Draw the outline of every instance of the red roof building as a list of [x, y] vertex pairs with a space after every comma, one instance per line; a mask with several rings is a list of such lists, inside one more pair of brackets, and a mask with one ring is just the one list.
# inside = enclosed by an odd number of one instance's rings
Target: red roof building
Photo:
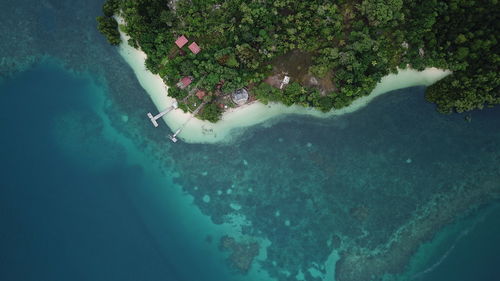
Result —
[[182, 48], [188, 41], [188, 39], [183, 35], [179, 37], [178, 38], [175, 42], [176, 45], [180, 48]]
[[198, 90], [196, 94], [196, 95], [200, 100], [203, 99], [204, 95], [205, 97], [205, 93], [204, 91]]
[[196, 44], [198, 43], [194, 42], [190, 44], [188, 48], [195, 54], [199, 53], [201, 50], [201, 48]]
[[192, 81], [193, 80], [189, 77], [185, 77], [180, 80], [180, 83], [178, 83], [178, 88], [179, 86], [182, 90], [183, 89], [190, 85]]

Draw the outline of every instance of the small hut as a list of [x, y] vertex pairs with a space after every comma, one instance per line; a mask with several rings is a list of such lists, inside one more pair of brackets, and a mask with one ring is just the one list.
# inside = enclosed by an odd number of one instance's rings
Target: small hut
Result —
[[176, 84], [178, 88], [184, 89], [189, 86], [192, 82], [192, 78], [190, 77], [184, 77]]
[[178, 38], [175, 42], [176, 45], [180, 48], [182, 48], [188, 41], [188, 39], [183, 35], [179, 37]]
[[242, 88], [237, 90], [231, 94], [232, 101], [239, 106], [240, 106], [246, 103], [247, 102], [249, 97], [248, 92], [245, 88]]
[[197, 97], [199, 97], [197, 98], [201, 100], [205, 97], [206, 93], [204, 91], [200, 90], [198, 90], [196, 94]]
[[280, 89], [284, 89], [282, 88], [290, 82], [290, 77], [286, 75], [285, 75], [283, 80], [282, 81], [280, 85]]
[[192, 53], [197, 54], [201, 51], [201, 49], [196, 42], [194, 42], [190, 44], [188, 48], [190, 49]]

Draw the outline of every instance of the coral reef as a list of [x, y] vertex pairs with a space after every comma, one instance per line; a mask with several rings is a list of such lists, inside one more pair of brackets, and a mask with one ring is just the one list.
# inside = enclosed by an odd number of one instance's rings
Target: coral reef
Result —
[[[243, 215], [252, 225], [243, 228], [243, 235], [267, 238], [272, 243], [267, 249], [267, 258], [260, 265], [278, 280], [286, 280], [300, 272], [306, 273], [312, 268], [325, 275], [328, 270], [323, 265], [333, 250], [340, 251], [341, 258], [337, 265], [337, 280], [356, 280], [403, 270], [410, 257], [421, 243], [429, 239], [446, 224], [459, 218], [470, 209], [493, 202], [497, 197], [500, 172], [495, 167], [500, 158], [499, 134], [493, 129], [495, 117], [476, 116], [476, 123], [467, 123], [459, 116], [444, 116], [433, 113], [433, 108], [423, 103], [416, 93], [421, 93], [421, 87], [386, 95], [365, 110], [335, 119], [312, 123], [306, 118], [284, 120], [268, 129], [254, 128], [231, 146], [182, 145], [171, 151], [180, 175], [177, 181], [194, 199], [195, 204], [216, 223], [225, 223], [229, 214]], [[447, 204], [438, 204], [437, 198], [444, 197]], [[313, 276], [305, 274], [303, 280], [316, 280]], [[211, 196], [210, 203], [202, 202], [205, 195]], [[230, 207], [235, 203], [242, 207], [236, 210]], [[379, 115], [376, 124], [368, 121]], [[361, 269], [359, 261], [367, 264]]]
[[402, 272], [411, 256], [418, 248], [421, 242], [432, 238], [436, 230], [451, 222], [460, 214], [465, 214], [472, 209], [477, 208], [496, 199], [500, 199], [500, 177], [495, 179], [487, 180], [479, 186], [475, 186], [473, 182], [455, 188], [452, 192], [437, 194], [425, 205], [415, 212], [414, 217], [394, 233], [385, 245], [380, 245], [374, 249], [358, 248], [354, 246], [345, 250], [336, 266], [336, 280], [343, 281], [351, 281], [372, 280], [374, 276], [380, 278], [382, 274], [389, 273], [393, 274]]
[[231, 265], [241, 273], [246, 274], [250, 270], [252, 263], [254, 259], [259, 253], [259, 244], [256, 242], [237, 242], [235, 238], [228, 236], [223, 236], [220, 240], [220, 248], [224, 251], [230, 251], [231, 253], [228, 259]]

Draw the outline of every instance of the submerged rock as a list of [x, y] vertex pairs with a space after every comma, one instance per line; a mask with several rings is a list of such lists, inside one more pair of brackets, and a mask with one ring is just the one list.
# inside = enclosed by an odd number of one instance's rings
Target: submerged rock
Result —
[[230, 251], [231, 253], [228, 259], [232, 266], [239, 271], [245, 275], [250, 269], [254, 259], [259, 253], [259, 244], [256, 242], [237, 242], [235, 238], [228, 236], [222, 236], [220, 242], [220, 248], [225, 251]]

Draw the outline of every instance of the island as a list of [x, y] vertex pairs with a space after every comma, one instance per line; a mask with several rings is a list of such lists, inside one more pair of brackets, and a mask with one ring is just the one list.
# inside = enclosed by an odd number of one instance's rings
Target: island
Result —
[[[255, 100], [265, 103], [275, 101], [288, 105], [294, 104], [316, 108], [324, 112], [349, 106], [356, 99], [370, 94], [382, 77], [401, 69], [423, 70], [429, 66], [454, 71], [452, 75], [428, 88], [426, 98], [436, 103], [440, 112], [465, 111], [500, 103], [498, 71], [496, 66], [499, 58], [496, 31], [500, 24], [495, 20], [498, 13], [497, 1], [412, 1], [394, 0], [334, 1], [326, 4], [322, 1], [172, 1], [158, 0], [146, 1], [108, 0], [103, 6], [104, 16], [98, 18], [99, 28], [113, 45], [120, 43], [118, 25], [112, 16], [119, 13], [127, 23], [121, 27], [130, 37], [127, 43], [147, 53], [146, 66], [148, 70], [159, 75], [169, 87], [168, 95], [178, 100], [180, 108], [186, 112], [197, 112], [200, 119], [216, 122], [224, 111]], [[234, 96], [243, 91], [246, 98], [235, 101]]]

